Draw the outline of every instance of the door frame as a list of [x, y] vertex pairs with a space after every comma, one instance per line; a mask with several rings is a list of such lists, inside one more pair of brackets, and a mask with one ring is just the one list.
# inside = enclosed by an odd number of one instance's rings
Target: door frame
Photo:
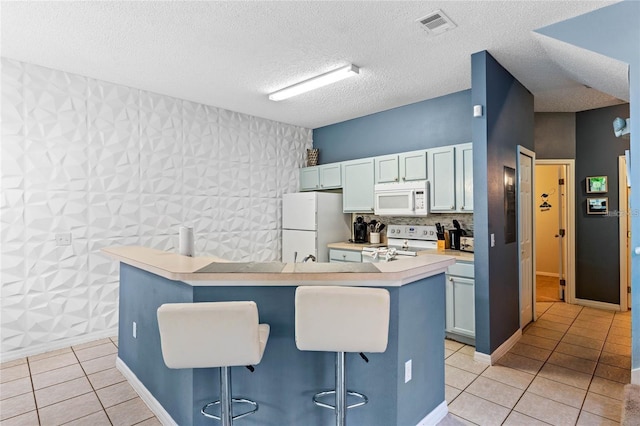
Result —
[[[536, 253], [535, 239], [536, 231], [536, 224], [534, 207], [535, 193], [535, 173], [536, 157], [535, 152], [528, 149], [518, 144], [516, 162], [517, 166], [517, 187], [518, 201], [520, 196], [520, 156], [523, 154], [531, 158], [532, 162], [531, 173], [531, 210], [530, 214], [531, 220], [531, 257], [532, 266], [531, 271], [532, 275], [531, 279], [532, 287], [531, 301], [532, 305], [532, 322], [537, 321], [536, 302], [536, 273], [535, 275]], [[521, 234], [519, 231], [517, 234], [518, 253], [519, 303], [519, 308], [518, 313], [519, 317], [520, 327], [522, 330], [522, 290], [521, 245]], [[522, 219], [522, 213], [519, 201], [517, 204], [517, 215], [518, 229]]]
[[567, 256], [565, 260], [565, 278], [566, 282], [565, 297], [565, 302], [571, 304], [576, 304], [575, 289], [575, 274], [576, 256], [575, 252], [576, 248], [575, 241], [575, 159], [540, 159], [535, 161], [535, 165], [561, 165], [566, 167], [565, 197], [565, 209], [566, 235], [564, 239]]
[[[621, 155], [618, 160], [619, 170], [619, 232], [619, 246], [620, 268], [620, 311], [624, 312], [628, 310], [628, 294], [627, 287], [631, 287], [628, 281], [628, 272], [630, 257], [630, 247], [627, 243], [631, 244], [628, 238], [628, 207], [628, 195], [626, 169], [626, 160], [625, 155]], [[624, 201], [624, 209], [621, 207]]]

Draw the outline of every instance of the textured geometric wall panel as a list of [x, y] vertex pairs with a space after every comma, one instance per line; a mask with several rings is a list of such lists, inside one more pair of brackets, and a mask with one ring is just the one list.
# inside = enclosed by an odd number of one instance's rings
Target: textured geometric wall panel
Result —
[[[118, 321], [118, 265], [102, 254], [99, 249], [115, 245], [140, 245], [165, 250], [177, 250], [180, 225], [194, 226], [196, 255], [214, 255], [237, 261], [272, 261], [280, 259], [281, 194], [298, 191], [298, 171], [312, 142], [310, 130], [213, 107], [2, 58], [2, 142], [0, 146], [1, 187], [0, 206], [1, 351], [2, 357], [31, 346], [45, 348], [47, 344], [85, 334], [115, 329]], [[72, 236], [71, 246], [56, 246], [54, 235], [69, 232]]]

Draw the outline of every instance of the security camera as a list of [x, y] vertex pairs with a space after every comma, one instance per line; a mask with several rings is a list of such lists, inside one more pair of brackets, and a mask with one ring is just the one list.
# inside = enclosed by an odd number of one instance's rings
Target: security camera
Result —
[[613, 122], [613, 125], [614, 133], [616, 137], [620, 137], [622, 136], [630, 133], [630, 118], [625, 119], [618, 117], [616, 117]]

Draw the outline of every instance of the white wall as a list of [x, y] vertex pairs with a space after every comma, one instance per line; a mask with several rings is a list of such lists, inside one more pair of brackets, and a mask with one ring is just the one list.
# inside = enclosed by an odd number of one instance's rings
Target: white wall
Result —
[[[534, 200], [534, 206], [536, 217], [536, 273], [551, 274], [558, 276], [559, 270], [559, 240], [555, 236], [560, 228], [559, 223], [560, 192], [558, 188], [558, 182], [560, 166], [554, 165], [535, 165], [535, 188], [536, 192]], [[550, 210], [543, 211], [539, 208], [542, 203], [541, 193], [550, 194], [546, 201], [552, 206]]]
[[[280, 259], [281, 195], [298, 189], [298, 167], [303, 166], [306, 150], [312, 143], [311, 130], [229, 111], [2, 58], [1, 225], [1, 355], [6, 360], [20, 354], [47, 350], [89, 335], [114, 333], [118, 319], [118, 265], [99, 252], [102, 247], [116, 245], [140, 245], [167, 250], [175, 250], [179, 224], [193, 225], [196, 238], [196, 254], [214, 254], [232, 260], [272, 261]], [[72, 246], [56, 247], [53, 235], [70, 231], [73, 237]]]

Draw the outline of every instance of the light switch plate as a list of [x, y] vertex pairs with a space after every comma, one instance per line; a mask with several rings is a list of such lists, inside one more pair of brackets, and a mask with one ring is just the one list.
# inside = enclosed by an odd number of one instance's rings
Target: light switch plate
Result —
[[137, 323], [134, 321], [132, 324], [132, 335], [135, 340], [137, 337]]
[[71, 240], [72, 238], [71, 233], [58, 233], [60, 234], [55, 234], [55, 239], [57, 247], [58, 246], [67, 246], [71, 245]]
[[406, 383], [410, 381], [412, 377], [412, 360], [409, 360], [405, 362], [405, 378], [404, 382]]
[[490, 239], [491, 247], [495, 247], [495, 234], [491, 233], [493, 234], [490, 234]]

